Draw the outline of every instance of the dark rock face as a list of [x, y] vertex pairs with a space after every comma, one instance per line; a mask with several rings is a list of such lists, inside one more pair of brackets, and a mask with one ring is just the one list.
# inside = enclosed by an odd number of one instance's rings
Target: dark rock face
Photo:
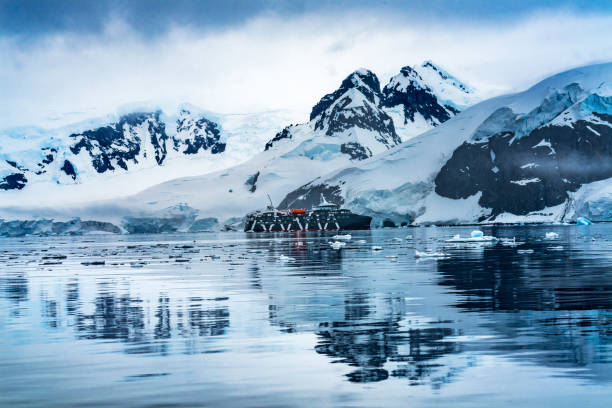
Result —
[[250, 192], [255, 192], [257, 187], [256, 184], [260, 174], [259, 170], [258, 172], [257, 172], [249, 177], [245, 183], [245, 184], [248, 188]]
[[354, 160], [363, 160], [368, 158], [372, 156], [372, 152], [367, 148], [357, 143], [345, 143], [340, 145], [340, 149], [342, 153], [347, 154]]
[[149, 130], [152, 130], [151, 141], [154, 147], [157, 163], [161, 164], [166, 154], [165, 142], [168, 138], [163, 123], [159, 123], [159, 112], [154, 113], [135, 113], [123, 116], [117, 123], [81, 133], [69, 135], [77, 141], [70, 149], [74, 155], [79, 154], [81, 150], [87, 151], [92, 160], [92, 164], [98, 173], [103, 173], [110, 170], [115, 170], [117, 166], [125, 170], [128, 169], [127, 161], [137, 163], [136, 157], [140, 152], [142, 142], [135, 129], [151, 119], [157, 124], [149, 123]]
[[402, 142], [397, 134], [391, 117], [381, 109], [374, 105], [366, 104], [358, 107], [346, 108], [353, 102], [351, 98], [347, 96], [337, 103], [331, 111], [322, 115], [315, 125], [315, 129], [323, 130], [327, 123], [326, 134], [330, 136], [341, 133], [354, 127], [368, 130], [376, 132], [375, 139], [384, 145], [388, 148], [390, 148]]
[[[136, 112], [121, 116], [118, 121], [98, 128], [67, 136], [73, 140], [65, 151], [60, 151], [55, 147], [47, 146], [40, 149], [41, 159], [30, 163], [21, 163], [11, 160], [5, 160], [7, 164], [15, 169], [15, 173], [7, 176], [0, 180], [0, 190], [23, 189], [29, 181], [43, 174], [50, 172], [63, 172], [74, 181], [78, 179], [79, 172], [70, 156], [85, 153], [90, 157], [92, 166], [97, 173], [119, 170], [128, 171], [145, 158], [152, 157], [157, 165], [162, 165], [171, 151], [186, 155], [191, 155], [206, 151], [216, 155], [225, 151], [226, 145], [221, 139], [221, 133], [217, 124], [201, 116], [193, 115], [188, 111], [183, 109], [180, 113], [176, 125], [176, 136], [170, 137], [166, 131], [166, 125], [161, 118], [162, 112]], [[55, 166], [58, 156], [64, 159]]]
[[287, 139], [291, 139], [293, 136], [291, 132], [292, 124], [291, 126], [285, 127], [282, 131], [277, 133], [271, 140], [266, 143], [264, 151], [266, 151], [273, 147], [273, 145], [277, 142], [281, 140]]
[[[227, 144], [220, 142], [221, 135], [217, 124], [205, 118], [200, 118], [196, 120], [190, 117], [185, 117], [189, 112], [185, 110], [181, 110], [181, 116], [177, 121], [177, 133], [186, 132], [192, 137], [185, 138], [182, 142], [187, 146], [183, 151], [184, 154], [195, 154], [202, 150], [209, 150], [214, 154], [223, 153]], [[179, 150], [181, 142], [177, 137], [173, 139], [175, 151]]]
[[69, 176], [74, 180], [76, 180], [77, 176], [77, 174], [71, 162], [67, 160], [65, 160], [63, 165], [61, 168], [62, 171]]
[[380, 92], [380, 83], [376, 75], [370, 71], [358, 71], [345, 78], [338, 89], [332, 93], [325, 95], [313, 108], [309, 119], [312, 120], [323, 113], [337, 100], [350, 89], [353, 88], [361, 92], [370, 103], [377, 104], [376, 100]]
[[385, 87], [382, 92], [383, 97], [381, 101], [381, 106], [391, 108], [399, 105], [403, 106], [405, 123], [415, 120], [415, 113], [420, 113], [427, 122], [436, 125], [444, 122], [451, 118], [451, 114], [453, 115], [460, 112], [453, 107], [448, 105], [442, 106], [438, 101], [431, 89], [421, 84], [423, 80], [415, 70], [408, 66], [401, 69], [400, 73], [404, 78], [403, 82], [407, 82], [406, 87], [399, 83], [392, 82]]
[[321, 184], [317, 185], [312, 183], [309, 183], [289, 193], [281, 202], [278, 207], [279, 209], [298, 208], [310, 209], [315, 206], [321, 203], [321, 193], [327, 201], [341, 206], [345, 202], [341, 195], [341, 188], [338, 186], [332, 186]]
[[313, 108], [311, 115], [311, 120], [316, 119], [315, 130], [324, 130], [326, 135], [331, 136], [347, 131], [353, 128], [359, 128], [375, 132], [375, 140], [390, 148], [402, 142], [397, 134], [391, 118], [378, 106], [381, 98], [380, 84], [376, 75], [369, 71], [357, 71], [346, 78], [342, 83], [339, 89], [334, 92], [323, 97]]
[[[138, 134], [138, 129], [146, 128], [145, 134], [149, 137], [156, 163], [161, 166], [167, 156], [170, 139], [166, 132], [166, 125], [160, 119], [161, 111], [137, 113], [122, 116], [117, 123], [81, 133], [70, 135], [78, 141], [70, 148], [73, 154], [77, 154], [84, 148], [92, 158], [92, 163], [97, 172], [102, 173], [119, 167], [127, 171], [129, 162], [136, 164], [144, 142]], [[191, 116], [189, 111], [182, 110], [177, 121], [177, 136], [172, 138], [172, 148], [187, 155], [196, 154], [201, 151], [210, 150], [212, 154], [225, 152], [226, 144], [220, 141], [221, 135], [217, 124], [205, 118], [195, 118]], [[142, 156], [146, 157], [148, 152], [144, 152]]]
[[4, 190], [23, 189], [28, 181], [24, 175], [20, 173], [15, 173], [4, 177], [0, 181], [0, 189]]
[[[521, 138], [514, 138], [514, 132], [502, 132], [485, 139], [471, 143], [465, 142], [455, 150], [452, 156], [442, 168], [435, 180], [435, 190], [439, 195], [455, 199], [464, 198], [482, 192], [479, 205], [492, 209], [492, 215], [508, 212], [519, 215], [561, 204], [568, 198], [568, 192], [576, 191], [583, 184], [612, 177], [612, 127], [600, 123], [578, 120], [570, 126], [546, 126], [537, 128]], [[612, 124], [612, 116], [594, 113], [601, 120]]]

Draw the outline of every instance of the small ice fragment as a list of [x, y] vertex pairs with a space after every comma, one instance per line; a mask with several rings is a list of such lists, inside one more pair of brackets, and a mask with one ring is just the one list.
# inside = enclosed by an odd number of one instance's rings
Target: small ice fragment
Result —
[[378, 251], [384, 249], [380, 246], [372, 246], [371, 249], [375, 251]]
[[476, 231], [478, 230], [472, 232], [471, 237], [467, 238], [462, 237], [458, 234], [454, 235], [453, 237], [445, 241], [447, 242], [474, 242], [493, 243], [497, 242], [498, 238], [491, 236], [487, 236], [483, 235], [482, 231]]
[[507, 238], [503, 238], [501, 239], [501, 243], [503, 246], [514, 247], [525, 244], [523, 243], [525, 242], [516, 241], [516, 238], [514, 237], [511, 239]]
[[417, 250], [416, 252], [415, 250], [415, 257], [420, 258], [440, 258], [449, 256], [445, 253], [439, 252], [422, 252]]
[[346, 234], [344, 235], [340, 234], [339, 235], [335, 235], [331, 238], [333, 239], [338, 240], [351, 240], [352, 236], [350, 234]]
[[392, 241], [398, 242], [402, 242], [402, 239], [400, 238], [393, 238]]
[[520, 250], [521, 249], [517, 250], [517, 253], [520, 254], [531, 254], [535, 251], [532, 249], [526, 249]]
[[388, 255], [384, 257], [387, 258], [393, 258], [391, 259], [396, 258], [399, 256], [395, 255]]
[[413, 239], [412, 235], [408, 235], [404, 238], [407, 240], [412, 240]]
[[547, 250], [556, 251], [558, 251], [563, 250], [563, 246], [549, 246], [548, 248], [547, 246]]
[[363, 240], [358, 240], [357, 243], [364, 244], [366, 243], [366, 240], [361, 239]]
[[591, 225], [592, 223], [590, 220], [584, 217], [578, 217], [576, 220], [576, 224], [579, 225]]
[[347, 244], [344, 242], [336, 241], [331, 243], [330, 242], [330, 246], [334, 249], [337, 250], [339, 250], [345, 246]]
[[291, 262], [295, 261], [295, 258], [289, 257], [290, 256], [280, 255], [279, 258], [280, 261], [283, 262]]
[[555, 232], [547, 232], [545, 235], [545, 239], [550, 240], [554, 240], [559, 238], [559, 234]]

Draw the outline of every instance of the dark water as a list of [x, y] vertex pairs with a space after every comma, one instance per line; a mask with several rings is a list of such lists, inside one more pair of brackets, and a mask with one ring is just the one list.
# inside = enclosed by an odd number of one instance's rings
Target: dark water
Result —
[[[612, 407], [612, 224], [587, 227], [561, 226], [484, 229], [486, 233], [527, 242], [521, 246], [451, 246], [443, 241], [458, 233], [466, 236], [473, 228], [426, 228], [357, 232], [342, 251], [331, 250], [326, 235], [205, 234], [193, 235], [0, 239], [0, 406], [89, 406], [171, 407], [204, 406], [235, 407], [335, 406], [538, 407]], [[415, 250], [441, 250], [449, 255], [442, 259], [415, 259]], [[547, 231], [556, 231], [560, 238], [551, 242], [543, 239]], [[105, 261], [105, 265], [82, 265], [82, 262]], [[384, 247], [373, 252], [372, 244]], [[531, 248], [534, 253], [518, 253]]]

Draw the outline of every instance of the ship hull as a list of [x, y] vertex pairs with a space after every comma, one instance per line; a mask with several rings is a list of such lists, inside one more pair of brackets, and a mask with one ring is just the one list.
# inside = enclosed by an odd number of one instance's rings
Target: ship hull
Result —
[[371, 217], [357, 214], [321, 216], [305, 215], [292, 215], [270, 216], [248, 217], [245, 222], [244, 232], [272, 232], [295, 231], [340, 230], [366, 230], [370, 229]]

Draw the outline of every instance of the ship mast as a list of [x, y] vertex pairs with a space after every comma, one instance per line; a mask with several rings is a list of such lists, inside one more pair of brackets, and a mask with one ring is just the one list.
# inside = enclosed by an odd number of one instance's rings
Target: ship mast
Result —
[[274, 206], [270, 196], [268, 195], [270, 194], [266, 194], [269, 200], [270, 204], [268, 207], [269, 210], [275, 210], [275, 206]]

